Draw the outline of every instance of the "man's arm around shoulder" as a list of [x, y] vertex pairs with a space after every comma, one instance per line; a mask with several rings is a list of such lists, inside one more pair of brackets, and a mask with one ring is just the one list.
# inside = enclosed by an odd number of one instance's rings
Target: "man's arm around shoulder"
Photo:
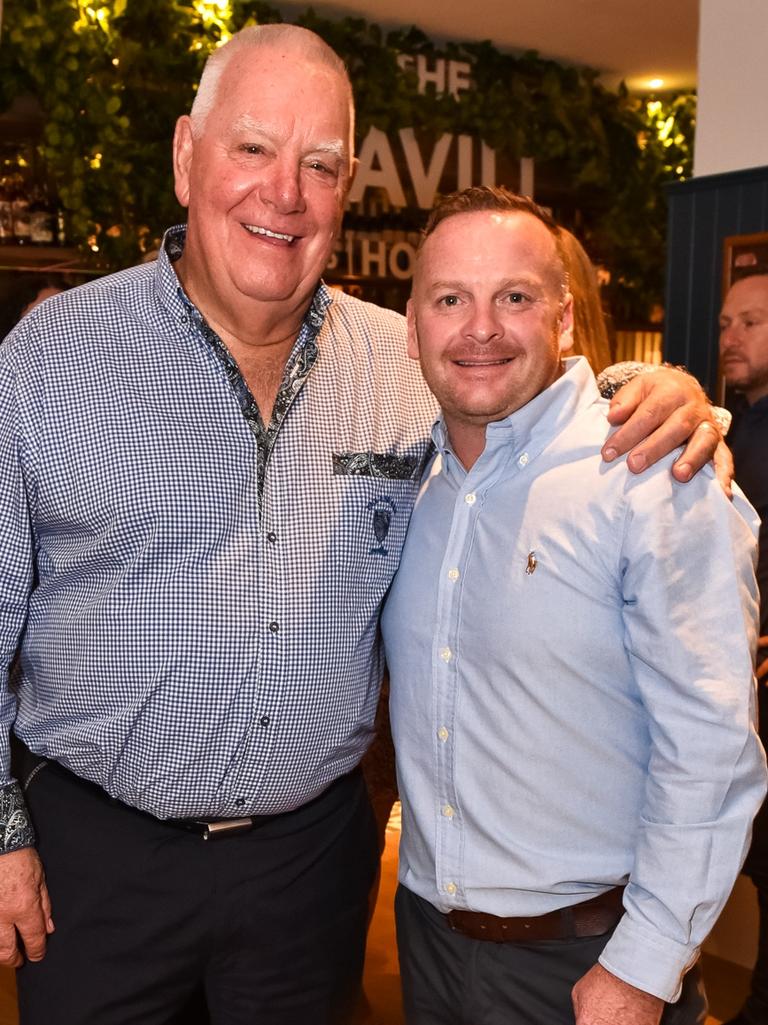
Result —
[[604, 949], [599, 964], [573, 989], [578, 1025], [657, 1025], [665, 1001], [678, 1000], [683, 977], [726, 901], [747, 850], [753, 817], [765, 793], [766, 767], [754, 726], [755, 698], [752, 658], [757, 632], [757, 590], [754, 576], [755, 528], [748, 505], [739, 494], [734, 505], [727, 500], [708, 471], [684, 487], [673, 482], [663, 467], [644, 479], [628, 478], [620, 570], [626, 645], [637, 697], [645, 713], [649, 738], [648, 777], [634, 841], [634, 860], [624, 898], [626, 912]]

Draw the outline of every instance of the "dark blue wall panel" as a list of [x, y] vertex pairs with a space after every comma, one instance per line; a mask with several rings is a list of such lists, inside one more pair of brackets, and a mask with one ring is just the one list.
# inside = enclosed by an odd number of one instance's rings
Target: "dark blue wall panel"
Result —
[[716, 384], [718, 336], [717, 321], [721, 301], [723, 240], [728, 236], [768, 231], [768, 166], [730, 173], [703, 177], [668, 186], [669, 222], [664, 347], [665, 359], [676, 364], [685, 364], [713, 395]]

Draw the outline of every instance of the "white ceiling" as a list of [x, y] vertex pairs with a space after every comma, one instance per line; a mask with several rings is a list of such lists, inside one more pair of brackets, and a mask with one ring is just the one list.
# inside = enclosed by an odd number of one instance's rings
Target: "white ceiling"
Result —
[[607, 85], [614, 85], [623, 78], [631, 89], [648, 91], [648, 82], [656, 77], [664, 80], [664, 90], [695, 86], [699, 0], [465, 0], [420, 0], [416, 4], [411, 0], [316, 0], [313, 6], [321, 14], [353, 14], [386, 27], [415, 25], [436, 40], [489, 40], [501, 50], [537, 49], [541, 55], [567, 62], [589, 65], [600, 70]]

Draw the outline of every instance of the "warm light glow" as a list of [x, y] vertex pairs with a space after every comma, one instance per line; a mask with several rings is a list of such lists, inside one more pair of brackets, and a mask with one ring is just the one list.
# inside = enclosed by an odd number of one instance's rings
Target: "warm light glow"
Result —
[[662, 88], [664, 84], [664, 80], [661, 78], [654, 78], [648, 81], [649, 88], [656, 90]]
[[95, 0], [77, 0], [77, 5], [79, 17], [72, 27], [78, 32], [91, 28], [97, 25], [107, 34], [109, 33], [109, 20], [112, 13], [110, 8], [111, 0], [101, 0], [101, 5]]
[[115, 67], [119, 66], [120, 60], [119, 62], [119, 58], [116, 57], [112, 59], [112, 63]]
[[102, 154], [97, 152], [89, 162], [89, 164], [91, 169], [100, 169], [102, 162]]
[[[218, 39], [215, 43], [216, 47], [221, 46], [231, 38], [231, 34], [229, 30], [229, 21], [232, 15], [230, 0], [194, 0], [193, 5], [194, 9], [200, 17], [204, 27], [209, 32], [212, 28], [218, 32]], [[203, 44], [198, 41], [192, 47], [197, 50], [202, 48]]]

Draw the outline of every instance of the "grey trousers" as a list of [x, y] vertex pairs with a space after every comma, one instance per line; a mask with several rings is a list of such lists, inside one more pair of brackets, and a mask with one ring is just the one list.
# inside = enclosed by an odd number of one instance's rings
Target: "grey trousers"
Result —
[[[400, 885], [396, 899], [397, 932], [406, 1025], [575, 1025], [570, 993], [575, 983], [595, 964], [610, 934], [593, 938], [545, 941], [531, 944], [501, 944], [468, 938], [450, 930], [441, 914], [431, 905]], [[680, 1001], [667, 1005], [661, 1025], [703, 1025], [706, 1018], [706, 1001], [698, 965], [687, 973]]]

